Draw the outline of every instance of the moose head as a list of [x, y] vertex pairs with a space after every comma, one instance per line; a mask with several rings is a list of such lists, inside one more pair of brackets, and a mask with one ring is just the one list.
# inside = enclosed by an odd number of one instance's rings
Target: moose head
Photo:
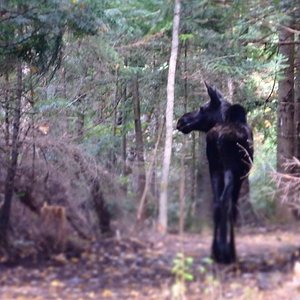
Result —
[[227, 110], [230, 106], [230, 103], [226, 101], [220, 91], [216, 88], [209, 85], [205, 82], [205, 83], [210, 100], [198, 109], [198, 110], [184, 114], [177, 122], [177, 129], [183, 133], [187, 134], [194, 130], [199, 131], [207, 132], [218, 123], [225, 121], [225, 114]]

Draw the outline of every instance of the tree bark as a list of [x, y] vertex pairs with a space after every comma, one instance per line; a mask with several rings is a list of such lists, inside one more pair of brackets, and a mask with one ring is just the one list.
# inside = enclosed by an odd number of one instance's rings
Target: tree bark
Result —
[[[122, 97], [122, 115], [121, 119], [122, 123], [122, 161], [123, 165], [122, 172], [124, 176], [127, 175], [127, 168], [126, 164], [127, 152], [127, 141], [126, 122], [126, 105], [127, 91], [126, 82], [123, 90]], [[127, 186], [125, 189], [127, 190]]]
[[[85, 115], [84, 114], [82, 111], [78, 111], [77, 113], [76, 124], [76, 129], [77, 141], [80, 142], [83, 140], [84, 134]], [[80, 107], [79, 110], [81, 109]]]
[[186, 187], [185, 182], [186, 178], [185, 167], [185, 157], [186, 143], [186, 139], [184, 139], [183, 142], [181, 157], [180, 162], [180, 173], [179, 192], [179, 234], [183, 236], [184, 231], [185, 215], [185, 191]]
[[210, 179], [209, 167], [206, 152], [206, 134], [200, 133], [198, 138], [199, 144], [198, 150], [199, 155], [197, 165], [197, 193], [195, 205], [195, 226], [200, 229], [206, 224], [211, 222], [212, 218], [213, 205], [212, 201], [213, 197]]
[[167, 202], [168, 196], [168, 187], [169, 171], [171, 159], [172, 147], [173, 121], [174, 99], [175, 74], [177, 61], [179, 41], [179, 34], [180, 12], [180, 0], [175, 0], [174, 12], [173, 25], [172, 40], [171, 53], [169, 63], [167, 90], [166, 122], [166, 135], [165, 139], [164, 152], [162, 174], [160, 190], [159, 209], [159, 214], [158, 221], [159, 231], [163, 234], [167, 232], [168, 214], [167, 208], [168, 208]]
[[[299, 43], [296, 47], [295, 56], [295, 61], [294, 59], [295, 65], [295, 80], [294, 89], [295, 89], [294, 93], [295, 100], [294, 98], [295, 104], [294, 125], [294, 138], [295, 136], [294, 143], [295, 144], [294, 151], [294, 156], [299, 159], [300, 159], [300, 45]], [[300, 30], [300, 25], [298, 24], [296, 29]], [[300, 38], [298, 34], [298, 42]]]
[[[138, 75], [135, 76], [133, 83], [133, 88], [132, 92], [134, 116], [135, 132], [135, 137], [136, 149], [138, 180], [137, 200], [139, 201], [142, 197], [145, 186], [146, 178], [145, 170], [144, 151], [143, 135], [142, 130], [141, 122], [140, 101], [139, 92]], [[143, 207], [143, 211], [140, 212], [140, 220], [143, 221], [145, 214], [145, 204]], [[147, 202], [145, 199], [145, 203]]]
[[[285, 160], [293, 157], [294, 153], [294, 81], [294, 45], [289, 44], [287, 45], [281, 45], [279, 49], [280, 54], [288, 60], [284, 63], [288, 66], [282, 69], [281, 79], [278, 83], [278, 95], [279, 101], [278, 116], [277, 151], [277, 170], [282, 172], [284, 169], [284, 164]], [[284, 28], [281, 28], [279, 32], [279, 42], [294, 42], [294, 33], [290, 32]]]
[[5, 75], [5, 85], [6, 83], [5, 92], [5, 106], [4, 104], [5, 110], [5, 142], [7, 148], [9, 146], [10, 136], [10, 103], [9, 98], [10, 100], [9, 91], [9, 76], [7, 72]]
[[[295, 110], [294, 99], [294, 45], [291, 43], [294, 42], [294, 33], [286, 29], [283, 25], [279, 30], [279, 53], [287, 60], [283, 63], [287, 66], [281, 69], [281, 78], [278, 83], [278, 95], [279, 103], [277, 115], [278, 120], [277, 131], [277, 172], [286, 172], [284, 165], [287, 159], [291, 159], [294, 154], [294, 114]], [[283, 221], [287, 221], [291, 219], [291, 213], [287, 206], [282, 205], [280, 192], [279, 191], [277, 198], [276, 206], [277, 218]], [[287, 26], [291, 28], [292, 23], [287, 24]]]
[[13, 114], [12, 143], [10, 154], [8, 158], [8, 168], [5, 181], [5, 186], [4, 203], [1, 209], [0, 214], [0, 242], [4, 247], [7, 246], [7, 233], [9, 226], [11, 208], [12, 196], [13, 198], [14, 183], [17, 167], [19, 154], [20, 144], [19, 138], [21, 115], [21, 105], [23, 85], [22, 80], [22, 64], [20, 60], [17, 65], [17, 73], [16, 71], [17, 79], [17, 83], [15, 103]]
[[197, 188], [196, 181], [197, 168], [196, 159], [196, 139], [195, 132], [192, 132], [192, 151], [191, 156], [192, 154], [191, 172], [191, 202], [192, 204], [195, 202], [196, 196], [196, 186]]

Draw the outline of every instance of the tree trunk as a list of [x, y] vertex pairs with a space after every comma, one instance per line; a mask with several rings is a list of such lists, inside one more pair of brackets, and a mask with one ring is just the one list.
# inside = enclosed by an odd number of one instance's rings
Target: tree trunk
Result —
[[[286, 60], [284, 63], [286, 67], [282, 68], [281, 73], [281, 78], [278, 83], [278, 97], [279, 101], [278, 112], [277, 145], [277, 171], [282, 172], [286, 172], [284, 165], [285, 161], [292, 158], [294, 154], [294, 114], [295, 110], [294, 103], [294, 44], [293, 46], [294, 38], [294, 33], [286, 29], [286, 27], [281, 27], [279, 33], [279, 52]], [[287, 221], [291, 219], [291, 213], [287, 206], [282, 205], [280, 191], [278, 194], [276, 206], [277, 218], [283, 221]], [[290, 23], [286, 26], [290, 27], [292, 24]]]
[[[76, 125], [76, 129], [77, 141], [80, 142], [83, 140], [84, 133], [84, 129], [85, 117], [84, 113], [80, 111], [77, 112]], [[79, 110], [81, 109], [80, 107]]]
[[[126, 122], [126, 105], [127, 91], [126, 82], [125, 85], [122, 96], [122, 119], [121, 117], [122, 123], [122, 161], [123, 165], [122, 172], [125, 177], [127, 174], [127, 167], [126, 163], [127, 155], [127, 141]], [[127, 190], [127, 187], [125, 187], [125, 190]]]
[[[61, 111], [61, 118], [60, 122], [62, 130], [63, 133], [66, 134], [71, 131], [70, 125], [69, 122], [70, 112], [68, 109]], [[61, 71], [62, 81], [62, 97], [66, 100], [68, 99], [67, 88], [66, 68], [64, 66]]]
[[8, 168], [5, 181], [5, 188], [4, 203], [1, 209], [0, 214], [0, 242], [4, 247], [7, 246], [8, 241], [7, 238], [7, 233], [9, 225], [12, 197], [13, 197], [14, 183], [17, 168], [19, 152], [20, 144], [19, 138], [20, 126], [21, 114], [22, 86], [22, 65], [20, 61], [17, 65], [17, 82], [15, 103], [13, 113], [13, 118], [12, 139], [11, 143], [12, 143], [10, 154], [8, 158]]
[[166, 121], [166, 133], [164, 150], [163, 165], [161, 183], [160, 191], [159, 208], [159, 216], [158, 221], [159, 227], [159, 231], [164, 234], [167, 230], [168, 216], [167, 206], [168, 190], [168, 185], [169, 171], [171, 159], [172, 145], [173, 123], [174, 97], [175, 76], [179, 42], [179, 33], [180, 11], [180, 0], [175, 0], [174, 13], [173, 23], [172, 42], [171, 54], [169, 64], [167, 91]]
[[207, 158], [206, 153], [206, 137], [204, 133], [200, 133], [199, 138], [199, 151], [197, 159], [198, 160], [197, 167], [197, 193], [195, 207], [195, 226], [200, 229], [208, 223], [210, 223], [212, 219], [213, 203], [213, 197], [210, 179], [209, 167]]
[[195, 202], [196, 196], [196, 178], [197, 170], [196, 165], [197, 167], [196, 160], [196, 137], [195, 132], [192, 132], [192, 151], [191, 156], [192, 154], [191, 172], [191, 202], [192, 204]]
[[183, 142], [183, 146], [182, 148], [183, 152], [181, 153], [180, 166], [180, 173], [179, 192], [179, 234], [182, 235], [184, 231], [185, 215], [185, 182], [186, 178], [185, 171], [185, 157], [186, 143], [186, 139], [184, 139]]
[[[140, 102], [139, 91], [138, 78], [137, 74], [133, 82], [133, 88], [132, 92], [134, 116], [135, 131], [135, 135], [136, 151], [138, 179], [137, 192], [137, 198], [138, 202], [141, 198], [145, 187], [146, 176], [145, 173], [144, 150], [143, 136], [142, 131], [141, 121]], [[144, 205], [143, 210], [140, 215], [141, 222], [145, 216], [145, 209], [146, 205]]]
[[77, 141], [80, 142], [83, 140], [84, 134], [85, 116], [83, 105], [83, 103], [82, 103], [85, 97], [85, 94], [81, 95], [80, 96], [79, 94], [77, 103], [76, 122], [75, 124], [76, 128], [76, 133]]
[[117, 65], [116, 70], [116, 79], [115, 92], [115, 96], [113, 102], [113, 110], [114, 108], [113, 115], [113, 121], [114, 119], [113, 128], [113, 135], [116, 136], [116, 131], [118, 123], [118, 118], [117, 114], [118, 112], [117, 108], [119, 99], [119, 68]]
[[[300, 43], [296, 47], [294, 64], [295, 62], [295, 79], [294, 90], [295, 88], [294, 94], [295, 100], [294, 98], [295, 104], [294, 125], [294, 137], [295, 135], [294, 143], [295, 147], [294, 148], [294, 156], [299, 159], [300, 159]], [[298, 25], [296, 29], [300, 30], [300, 25]], [[300, 40], [299, 34], [297, 40], [299, 42]]]
[[294, 134], [293, 130], [294, 124], [293, 119], [294, 121], [294, 45], [292, 44], [294, 40], [294, 33], [289, 31], [284, 28], [281, 28], [279, 34], [279, 42], [280, 43], [279, 53], [288, 60], [284, 63], [288, 66], [283, 68], [281, 72], [281, 79], [278, 83], [278, 95], [279, 101], [278, 116], [277, 151], [277, 170], [282, 172], [284, 169], [284, 164], [285, 160], [293, 157], [294, 151]]
[[4, 104], [5, 110], [5, 143], [7, 148], [9, 146], [10, 136], [10, 116], [9, 118], [10, 112], [10, 104], [9, 85], [9, 76], [7, 72], [5, 75], [5, 96], [5, 106]]
[[145, 205], [147, 196], [149, 189], [152, 184], [153, 176], [154, 172], [153, 171], [155, 166], [157, 154], [157, 152], [160, 142], [164, 125], [163, 123], [162, 123], [158, 131], [157, 141], [156, 141], [154, 149], [151, 157], [149, 162], [148, 169], [146, 174], [146, 178], [143, 192], [142, 196], [140, 200], [140, 204], [137, 213], [137, 225], [141, 225], [142, 217], [143, 217], [143, 213], [145, 209]]
[[234, 101], [233, 97], [234, 95], [234, 83], [232, 78], [230, 76], [227, 80], [228, 94], [227, 100], [231, 103], [235, 102]]

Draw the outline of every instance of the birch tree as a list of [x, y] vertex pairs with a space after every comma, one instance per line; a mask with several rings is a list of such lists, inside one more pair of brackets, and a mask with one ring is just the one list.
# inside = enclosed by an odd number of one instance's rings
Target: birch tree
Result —
[[175, 78], [179, 41], [179, 34], [180, 12], [180, 0], [175, 0], [174, 10], [173, 25], [172, 39], [171, 52], [169, 63], [168, 79], [167, 86], [167, 97], [166, 114], [165, 112], [166, 120], [166, 133], [164, 149], [163, 165], [161, 183], [160, 189], [159, 210], [159, 229], [162, 233], [166, 233], [167, 229], [168, 217], [167, 211], [168, 187], [169, 172], [171, 159], [172, 147], [173, 120], [175, 85]]

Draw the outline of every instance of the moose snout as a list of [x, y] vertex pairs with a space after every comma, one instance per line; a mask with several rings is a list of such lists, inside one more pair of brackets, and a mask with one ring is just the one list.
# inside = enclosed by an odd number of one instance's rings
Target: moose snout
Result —
[[191, 133], [189, 132], [192, 130], [190, 130], [188, 121], [187, 121], [185, 117], [182, 117], [178, 120], [176, 128], [181, 132], [185, 134]]
[[180, 131], [180, 129], [182, 126], [182, 122], [181, 117], [177, 122], [176, 129]]
[[182, 119], [184, 118], [180, 118], [177, 122], [177, 127], [176, 125], [177, 130], [181, 131], [181, 129], [185, 126], [186, 122]]

